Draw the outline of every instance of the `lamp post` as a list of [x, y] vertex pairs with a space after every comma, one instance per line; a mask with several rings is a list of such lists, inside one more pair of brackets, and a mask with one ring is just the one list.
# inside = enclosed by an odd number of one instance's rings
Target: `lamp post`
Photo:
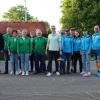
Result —
[[27, 21], [27, 11], [26, 4], [26, 0], [24, 0], [25, 6], [25, 21]]

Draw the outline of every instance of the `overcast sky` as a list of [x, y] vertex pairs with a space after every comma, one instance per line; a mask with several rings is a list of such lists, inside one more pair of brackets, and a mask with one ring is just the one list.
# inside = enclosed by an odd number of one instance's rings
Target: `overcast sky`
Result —
[[[26, 0], [27, 5], [26, 3], [26, 5], [28, 9], [30, 14], [35, 17], [36, 17], [40, 20], [47, 21], [51, 24], [49, 25], [55, 25], [57, 28], [58, 31], [60, 27], [59, 20], [61, 16], [60, 7], [61, 0]], [[0, 4], [0, 20], [4, 12], [8, 11], [9, 9], [10, 8], [14, 6], [16, 6], [22, 4], [24, 5], [24, 0], [0, 0], [1, 1]]]

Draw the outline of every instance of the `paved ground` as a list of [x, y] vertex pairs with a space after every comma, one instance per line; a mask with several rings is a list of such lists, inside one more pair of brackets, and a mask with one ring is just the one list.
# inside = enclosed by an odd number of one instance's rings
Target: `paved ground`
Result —
[[[100, 100], [100, 78], [95, 77], [94, 72], [95, 74], [95, 65], [93, 61], [92, 63], [92, 73], [93, 73], [91, 77], [83, 77], [78, 74], [76, 74], [60, 76], [53, 75], [53, 76], [49, 78], [44, 75], [30, 75], [29, 77], [15, 76], [0, 74], [0, 100]], [[3, 66], [3, 62], [1, 67], [2, 71], [4, 70]]]

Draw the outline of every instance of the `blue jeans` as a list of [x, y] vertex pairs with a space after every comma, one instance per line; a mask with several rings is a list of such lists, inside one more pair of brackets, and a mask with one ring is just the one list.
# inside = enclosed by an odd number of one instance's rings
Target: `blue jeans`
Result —
[[20, 54], [21, 62], [21, 70], [25, 72], [29, 71], [29, 54], [27, 53], [23, 54]]
[[[63, 75], [64, 74], [67, 72], [68, 74], [70, 71], [70, 66], [71, 56], [72, 54], [71, 53], [67, 53], [63, 52], [62, 56], [63, 60], [62, 64], [61, 62], [60, 71]], [[66, 59], [67, 61], [67, 67], [66, 64]]]
[[13, 72], [17, 72], [18, 70], [18, 54], [16, 53], [11, 53], [10, 57], [11, 63], [11, 71]]
[[83, 67], [83, 71], [88, 72], [90, 72], [90, 54], [88, 52], [84, 51], [82, 51], [82, 61]]
[[94, 50], [95, 58], [96, 61], [99, 62], [100, 62], [100, 50]]

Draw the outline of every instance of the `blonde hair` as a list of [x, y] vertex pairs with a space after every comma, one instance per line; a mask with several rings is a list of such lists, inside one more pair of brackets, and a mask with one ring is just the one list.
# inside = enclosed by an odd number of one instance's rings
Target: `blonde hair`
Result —
[[43, 33], [42, 32], [41, 29], [36, 29], [36, 33], [39, 32]]

